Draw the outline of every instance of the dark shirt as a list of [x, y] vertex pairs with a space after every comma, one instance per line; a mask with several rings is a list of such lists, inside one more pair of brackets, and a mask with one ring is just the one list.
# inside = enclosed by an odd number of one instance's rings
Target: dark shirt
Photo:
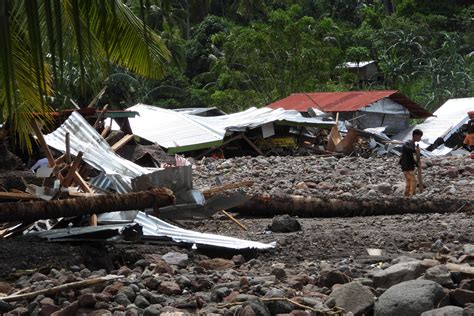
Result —
[[415, 144], [412, 140], [405, 142], [402, 147], [402, 151], [400, 159], [400, 164], [403, 172], [404, 171], [412, 171], [414, 170], [416, 165], [417, 165], [414, 155], [416, 151]]

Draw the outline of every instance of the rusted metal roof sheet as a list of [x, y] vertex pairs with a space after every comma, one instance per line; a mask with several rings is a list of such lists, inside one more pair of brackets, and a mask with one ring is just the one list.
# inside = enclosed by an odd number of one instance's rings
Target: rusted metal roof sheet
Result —
[[359, 91], [337, 92], [324, 92], [302, 93], [295, 93], [285, 98], [270, 104], [266, 106], [275, 109], [282, 108], [288, 110], [296, 110], [300, 112], [307, 112], [309, 108], [315, 108], [325, 112], [350, 112], [359, 110], [385, 98], [389, 98], [395, 101], [405, 107], [410, 111], [412, 117], [419, 118], [432, 116], [429, 112], [396, 90], [375, 90], [373, 91]]

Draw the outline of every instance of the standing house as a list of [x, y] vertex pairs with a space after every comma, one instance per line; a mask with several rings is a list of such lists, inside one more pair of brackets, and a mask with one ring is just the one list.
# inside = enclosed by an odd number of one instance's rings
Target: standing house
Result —
[[302, 93], [295, 93], [285, 98], [270, 104], [266, 106], [274, 109], [281, 108], [288, 110], [296, 110], [307, 116], [311, 112], [317, 112], [321, 111], [334, 115], [339, 112], [339, 120], [349, 120], [354, 127], [361, 129], [386, 126], [385, 134], [394, 135], [409, 127], [409, 118], [425, 118], [431, 116], [431, 113], [396, 90], [375, 90], [373, 91], [324, 92]]
[[383, 79], [382, 73], [379, 70], [376, 61], [372, 60], [371, 61], [351, 62], [346, 62], [338, 68], [348, 69], [347, 70], [356, 75], [360, 83], [381, 82]]

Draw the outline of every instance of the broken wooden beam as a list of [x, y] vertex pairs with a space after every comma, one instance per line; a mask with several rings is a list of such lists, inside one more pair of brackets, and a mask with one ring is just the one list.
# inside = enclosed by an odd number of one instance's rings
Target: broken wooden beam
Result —
[[[0, 199], [15, 200], [35, 200], [39, 199], [39, 198], [35, 196], [28, 193], [22, 192], [0, 192]], [[0, 211], [2, 207], [0, 204]], [[1, 216], [1, 210], [0, 212], [0, 218]]]
[[471, 200], [442, 198], [432, 199], [415, 198], [409, 199], [402, 197], [384, 197], [370, 199], [356, 198], [321, 197], [311, 196], [287, 195], [280, 196], [257, 195], [245, 203], [230, 210], [242, 215], [257, 216], [270, 216], [286, 214], [303, 217], [339, 217], [362, 216], [385, 215], [416, 213], [451, 213], [458, 212], [463, 205], [462, 212], [470, 212], [474, 211], [474, 202]]
[[42, 219], [49, 219], [63, 217], [69, 217], [94, 214], [98, 214], [117, 211], [136, 210], [141, 210], [149, 208], [157, 208], [173, 204], [175, 199], [173, 192], [166, 188], [154, 188], [148, 191], [144, 191], [121, 194], [100, 195], [87, 198], [82, 198], [33, 202], [11, 203], [3, 203], [0, 207], [0, 222], [12, 222], [17, 221], [30, 222]]
[[6, 302], [10, 302], [29, 299], [37, 297], [39, 295], [49, 295], [57, 293], [64, 291], [86, 287], [113, 280], [125, 277], [122, 275], [107, 275], [107, 276], [89, 279], [64, 284], [56, 286], [49, 288], [39, 290], [28, 293], [16, 294], [11, 295], [2, 297], [2, 300]]
[[207, 189], [202, 192], [204, 196], [206, 199], [216, 194], [232, 189], [240, 188], [245, 187], [251, 187], [254, 183], [254, 182], [250, 180], [245, 180], [247, 181], [243, 181], [235, 183], [230, 183], [219, 186], [214, 187]]
[[113, 151], [117, 151], [124, 146], [134, 138], [134, 135], [132, 134], [128, 134], [126, 135], [114, 144], [111, 148]]

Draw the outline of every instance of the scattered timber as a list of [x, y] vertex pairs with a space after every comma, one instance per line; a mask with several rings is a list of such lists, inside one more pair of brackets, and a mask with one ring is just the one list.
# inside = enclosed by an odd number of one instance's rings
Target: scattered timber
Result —
[[287, 195], [278, 197], [274, 197], [267, 195], [257, 195], [245, 203], [232, 209], [232, 211], [238, 212], [242, 215], [247, 216], [270, 216], [286, 214], [303, 217], [341, 217], [360, 216], [387, 215], [413, 213], [439, 213], [470, 212], [474, 212], [474, 201], [470, 200], [450, 199], [429, 199], [415, 198], [409, 199], [401, 197], [387, 197], [376, 199], [359, 199], [327, 198], [311, 196], [307, 196]]
[[124, 275], [110, 275], [102, 277], [96, 278], [83, 280], [65, 284], [57, 286], [28, 293], [20, 294], [15, 294], [8, 296], [1, 297], [4, 302], [10, 302], [22, 300], [26, 299], [30, 299], [42, 294], [43, 295], [59, 293], [59, 292], [64, 291], [86, 287], [92, 286], [98, 284], [117, 279], [124, 278]]
[[174, 203], [175, 198], [172, 191], [166, 188], [154, 188], [148, 191], [145, 191], [121, 194], [99, 195], [86, 198], [75, 198], [58, 200], [31, 202], [13, 203], [4, 203], [0, 205], [0, 222], [12, 222], [16, 221], [25, 222], [32, 222], [41, 219], [49, 219], [63, 217], [69, 217], [104, 213], [109, 212], [163, 207]]
[[228, 190], [240, 188], [245, 187], [249, 187], [253, 186], [254, 182], [250, 180], [246, 180], [248, 181], [243, 181], [235, 183], [229, 183], [203, 190], [203, 194], [205, 198], [209, 198], [217, 194]]

